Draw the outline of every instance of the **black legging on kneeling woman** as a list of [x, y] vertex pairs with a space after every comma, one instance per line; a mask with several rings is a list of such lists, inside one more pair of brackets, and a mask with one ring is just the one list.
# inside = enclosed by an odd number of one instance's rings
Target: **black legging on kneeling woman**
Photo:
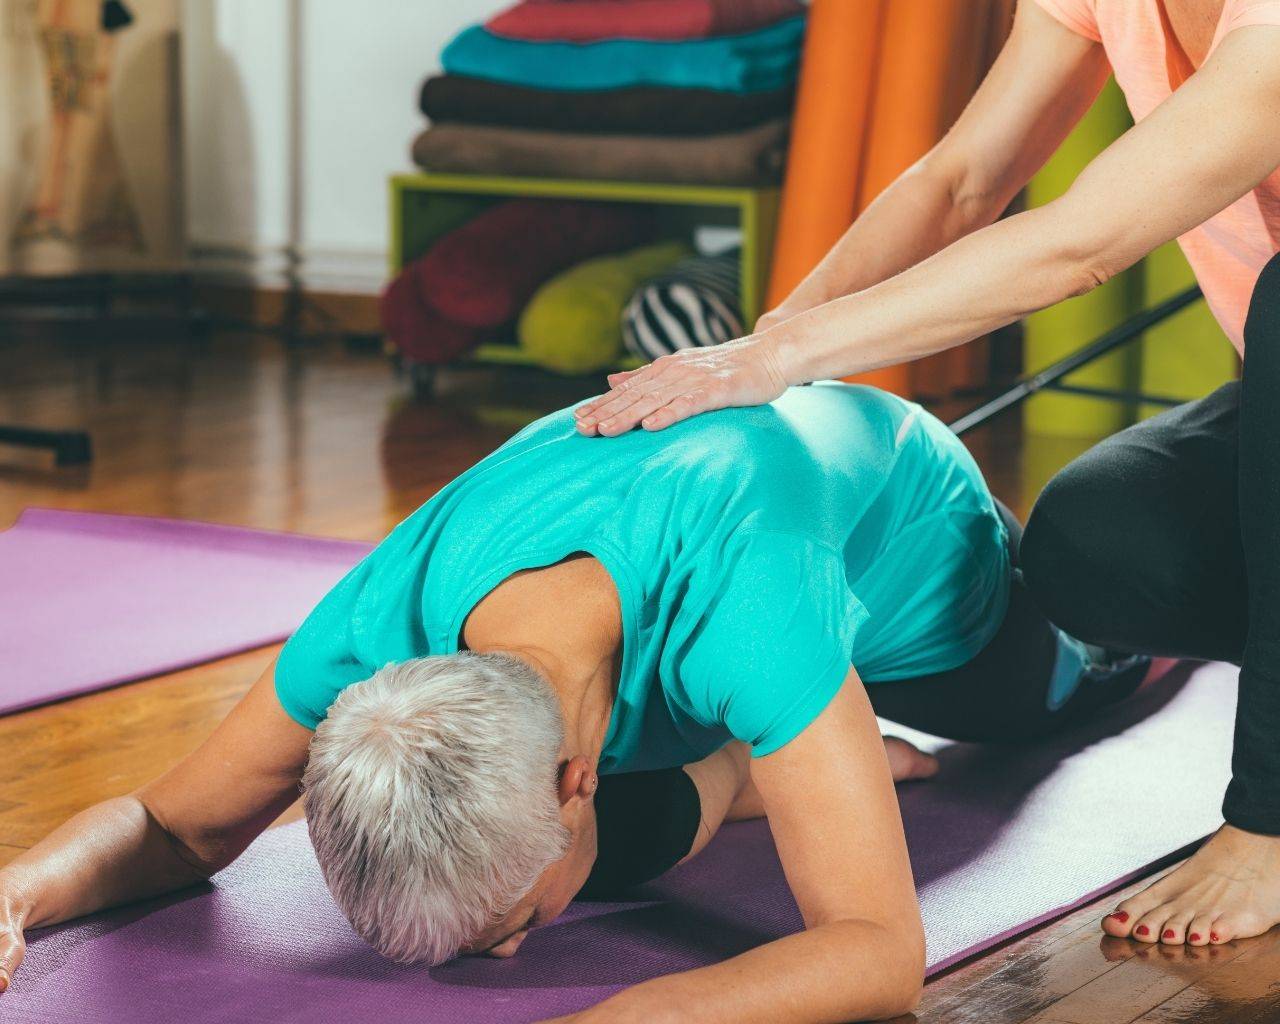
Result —
[[1054, 477], [1037, 502], [1025, 532], [1020, 557], [1027, 584], [1044, 614], [1070, 633], [1091, 642], [1132, 652], [1234, 662], [1241, 665], [1232, 778], [1222, 808], [1227, 822], [1251, 832], [1280, 836], [1280, 257], [1268, 262], [1255, 286], [1244, 331], [1245, 353], [1242, 380], [1129, 428], [1097, 445]]

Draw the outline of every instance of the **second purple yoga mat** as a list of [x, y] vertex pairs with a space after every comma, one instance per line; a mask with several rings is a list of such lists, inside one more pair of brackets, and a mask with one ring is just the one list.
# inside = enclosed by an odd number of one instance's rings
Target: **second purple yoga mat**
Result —
[[[0, 1003], [0, 1019], [10, 1024], [251, 1024], [346, 1024], [352, 1020], [389, 1024], [529, 1022], [579, 1010], [622, 988], [657, 975], [715, 962], [800, 927], [764, 823], [727, 827], [700, 858], [635, 892], [630, 902], [575, 904], [559, 922], [534, 930], [513, 960], [463, 959], [435, 968], [390, 965], [356, 938], [328, 897], [301, 823], [267, 833], [209, 889], [32, 935], [27, 961]], [[954, 745], [940, 750], [943, 770], [936, 779], [899, 789], [934, 972], [1140, 875], [1216, 828], [1229, 759], [1237, 670], [1212, 665], [1176, 671], [1145, 695], [1071, 735], [1017, 750]], [[1181, 754], [1190, 748], [1197, 752], [1194, 767]]]
[[321, 598], [371, 547], [365, 544], [193, 522], [29, 508], [12, 528], [0, 533], [0, 714], [179, 668], [285, 639]]

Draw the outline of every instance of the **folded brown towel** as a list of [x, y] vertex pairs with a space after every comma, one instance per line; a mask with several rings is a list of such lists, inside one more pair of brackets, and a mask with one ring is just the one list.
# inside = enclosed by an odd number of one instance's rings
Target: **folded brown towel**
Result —
[[718, 185], [772, 185], [780, 182], [785, 161], [789, 120], [779, 119], [741, 131], [694, 137], [581, 134], [459, 124], [438, 124], [421, 133], [413, 143], [412, 158], [424, 169], [443, 172]]
[[546, 130], [664, 135], [694, 135], [733, 131], [789, 115], [794, 99], [794, 87], [755, 93], [736, 93], [707, 89], [652, 87], [578, 91], [538, 89], [467, 76], [447, 74], [426, 79], [421, 90], [420, 108], [434, 123], [456, 122]]

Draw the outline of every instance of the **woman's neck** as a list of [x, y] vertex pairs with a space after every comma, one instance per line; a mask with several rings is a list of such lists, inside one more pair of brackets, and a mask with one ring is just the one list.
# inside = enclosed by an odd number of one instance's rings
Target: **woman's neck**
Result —
[[501, 651], [520, 658], [540, 673], [555, 690], [562, 709], [566, 749], [597, 763], [606, 737], [617, 687], [622, 647], [621, 603], [614, 582], [600, 562], [588, 556], [575, 556], [548, 567], [520, 572], [499, 584], [474, 607], [464, 624], [462, 640], [466, 647], [477, 652]]
[[616, 689], [615, 661], [611, 658], [593, 665], [584, 663], [577, 652], [561, 652], [508, 645], [503, 648], [504, 652], [520, 659], [533, 668], [551, 685], [559, 700], [565, 733], [564, 744], [567, 753], [586, 757], [593, 765], [598, 763], [608, 730]]

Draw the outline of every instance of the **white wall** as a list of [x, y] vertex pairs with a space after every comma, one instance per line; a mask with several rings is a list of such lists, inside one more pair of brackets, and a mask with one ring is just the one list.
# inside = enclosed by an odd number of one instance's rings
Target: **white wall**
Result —
[[[183, 0], [182, 46], [187, 230], [195, 266], [278, 284], [291, 237], [296, 243], [303, 283], [319, 290], [375, 292], [383, 282], [388, 238], [386, 180], [390, 173], [411, 169], [407, 148], [425, 122], [417, 109], [417, 91], [424, 76], [438, 70], [439, 50], [457, 30], [505, 6], [492, 0]], [[291, 98], [292, 54], [296, 54], [299, 95]], [[300, 157], [296, 175], [291, 174], [290, 151], [295, 144]]]

